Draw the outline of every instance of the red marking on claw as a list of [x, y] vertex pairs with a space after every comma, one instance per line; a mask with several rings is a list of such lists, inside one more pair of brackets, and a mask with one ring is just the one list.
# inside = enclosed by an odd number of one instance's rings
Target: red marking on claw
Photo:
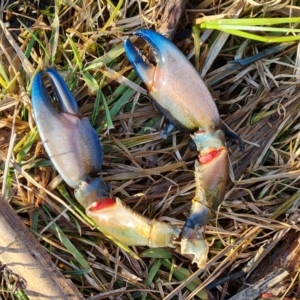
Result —
[[266, 298], [270, 298], [268, 299], [273, 298], [274, 295], [271, 293], [265, 293], [263, 294], [262, 294], [261, 298], [263, 299]]
[[199, 155], [199, 162], [202, 164], [206, 164], [210, 162], [214, 159], [221, 153], [222, 149], [214, 149], [216, 148], [209, 150], [209, 152], [208, 152], [203, 155]]
[[115, 200], [111, 198], [109, 198], [105, 199], [96, 201], [90, 206], [89, 211], [95, 211], [110, 207], [111, 206], [115, 205], [116, 201]]

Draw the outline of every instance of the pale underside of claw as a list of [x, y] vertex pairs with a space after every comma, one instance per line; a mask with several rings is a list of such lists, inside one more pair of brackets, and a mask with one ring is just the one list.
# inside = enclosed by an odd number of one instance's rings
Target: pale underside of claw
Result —
[[108, 232], [115, 238], [124, 245], [135, 246], [164, 247], [174, 247], [173, 241], [178, 238], [181, 230], [169, 224], [153, 219], [149, 219], [137, 213], [122, 203], [120, 199], [116, 197], [115, 203], [99, 210], [93, 210], [94, 204], [87, 208], [86, 211], [87, 215], [103, 228], [107, 232]]

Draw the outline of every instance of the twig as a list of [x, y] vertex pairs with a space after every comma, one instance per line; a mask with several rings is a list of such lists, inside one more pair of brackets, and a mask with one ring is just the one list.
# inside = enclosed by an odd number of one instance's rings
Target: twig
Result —
[[161, 19], [161, 23], [157, 31], [168, 38], [168, 39], [173, 40], [179, 21], [185, 7], [186, 1], [187, 0], [175, 0], [173, 1], [166, 1], [166, 6], [165, 4], [164, 12]]
[[19, 217], [11, 207], [1, 194], [0, 196], [0, 230], [1, 234], [0, 245], [0, 262], [4, 265], [25, 282], [26, 282], [24, 290], [30, 299], [79, 299], [84, 299], [74, 285], [69, 281], [64, 278], [50, 259], [49, 255], [28, 230], [21, 221]]
[[230, 300], [235, 300], [246, 299], [250, 300], [253, 299], [257, 299], [260, 295], [261, 294], [266, 291], [271, 287], [280, 282], [282, 282], [283, 279], [289, 275], [289, 274], [290, 273], [283, 269], [278, 269], [260, 280], [257, 283], [250, 287], [245, 289], [239, 293], [229, 299]]

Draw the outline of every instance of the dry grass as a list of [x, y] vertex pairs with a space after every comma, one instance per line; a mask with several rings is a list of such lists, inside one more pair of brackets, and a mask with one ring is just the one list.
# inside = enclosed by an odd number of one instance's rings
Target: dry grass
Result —
[[[103, 175], [105, 180], [111, 183], [112, 192], [137, 211], [149, 217], [167, 221], [179, 226], [183, 225], [195, 189], [193, 171], [196, 154], [188, 148], [189, 136], [178, 131], [166, 140], [161, 139], [159, 132], [165, 121], [148, 98], [116, 81], [116, 72], [139, 84], [125, 56], [122, 44], [125, 37], [142, 27], [154, 28], [160, 24], [157, 18], [163, 11], [163, 1], [100, 1], [57, 1], [55, 7], [46, 4], [35, 14], [35, 8], [25, 4], [7, 9], [2, 0], [0, 56], [0, 183], [3, 192], [24, 222], [36, 235], [60, 270], [75, 283], [86, 299], [180, 299], [207, 298], [210, 294], [219, 299], [224, 299], [237, 293], [244, 282], [252, 283], [279, 267], [285, 266], [290, 273], [272, 293], [290, 298], [299, 296], [297, 268], [290, 268], [297, 262], [288, 260], [286, 253], [297, 253], [297, 244], [291, 249], [281, 248], [289, 242], [293, 245], [298, 240], [299, 164], [299, 49], [297, 43], [287, 44], [278, 52], [246, 65], [232, 63], [237, 53], [244, 59], [275, 46], [251, 41], [243, 48], [244, 39], [215, 31], [200, 32], [204, 43], [200, 47], [199, 68], [216, 101], [223, 122], [245, 141], [245, 150], [241, 152], [236, 142], [228, 141], [231, 164], [231, 177], [225, 198], [216, 215], [207, 226], [206, 237], [210, 247], [209, 261], [206, 270], [199, 270], [190, 263], [190, 259], [171, 249], [150, 251], [142, 247], [133, 248], [135, 256], [118, 247], [98, 231], [92, 229], [74, 198], [72, 189], [66, 186], [52, 167], [36, 133], [30, 102], [31, 80], [36, 71], [50, 65], [63, 73], [78, 101], [81, 113], [90, 117], [102, 140], [104, 151]], [[218, 4], [211, 1], [190, 1], [177, 29], [179, 33], [197, 17], [221, 14], [233, 14], [240, 18], [255, 17], [277, 17], [300, 16], [296, 1], [230, 1]], [[174, 42], [194, 62], [194, 39], [189, 35]], [[225, 282], [219, 282], [207, 292], [204, 288], [216, 280], [239, 272], [242, 277]], [[5, 26], [5, 17], [10, 19], [10, 27]], [[22, 23], [22, 29], [17, 28], [17, 17]], [[10, 294], [2, 292], [8, 300]]]

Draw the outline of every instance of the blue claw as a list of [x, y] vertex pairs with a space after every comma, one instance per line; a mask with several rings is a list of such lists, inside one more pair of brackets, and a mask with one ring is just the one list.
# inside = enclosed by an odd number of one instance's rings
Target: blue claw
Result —
[[129, 61], [130, 61], [139, 77], [144, 81], [148, 88], [149, 93], [155, 101], [156, 105], [163, 115], [173, 124], [180, 129], [189, 132], [193, 132], [200, 129], [216, 128], [219, 124], [219, 114], [216, 106], [207, 88], [197, 72], [184, 55], [179, 50], [179, 49], [166, 38], [155, 32], [147, 29], [143, 29], [134, 33], [148, 42], [155, 52], [157, 61], [155, 66], [144, 60], [138, 50], [132, 44], [129, 39], [125, 40], [124, 48]]
[[[80, 118], [76, 101], [61, 77], [54, 69], [48, 68], [45, 70], [51, 80], [51, 84], [54, 90], [60, 108], [60, 112], [56, 111], [43, 83], [43, 72], [41, 71], [34, 77], [32, 87], [32, 102], [35, 119], [42, 140], [46, 150], [52, 162], [56, 168], [68, 185], [76, 189], [80, 189], [83, 183], [88, 183], [92, 181], [92, 177], [101, 171], [103, 159], [101, 144], [95, 131], [86, 117]], [[102, 180], [96, 184], [102, 184]], [[90, 189], [90, 187], [85, 188]]]
[[152, 247], [174, 247], [173, 240], [178, 238], [180, 230], [168, 224], [155, 220], [151, 220], [135, 212], [122, 203], [120, 199], [110, 198], [108, 186], [102, 181], [102, 177], [96, 174], [101, 171], [102, 161], [102, 149], [96, 133], [87, 118], [80, 118], [76, 101], [62, 79], [56, 71], [48, 68], [46, 72], [50, 78], [60, 109], [60, 113], [55, 110], [43, 83], [43, 73], [39, 72], [33, 80], [32, 89], [32, 102], [36, 124], [47, 153], [55, 167], [69, 186], [76, 188], [75, 197], [84, 208], [86, 213], [102, 230], [108, 236], [116, 241], [125, 245], [148, 245]]

